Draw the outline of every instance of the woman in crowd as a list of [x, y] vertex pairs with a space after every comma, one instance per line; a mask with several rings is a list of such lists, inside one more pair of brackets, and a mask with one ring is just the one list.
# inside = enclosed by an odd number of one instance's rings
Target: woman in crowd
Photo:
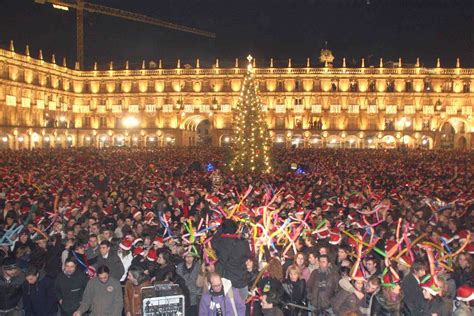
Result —
[[[285, 279], [282, 284], [284, 290], [283, 301], [287, 304], [289, 303], [306, 307], [306, 280], [302, 278], [301, 268], [295, 264], [290, 266], [287, 270], [288, 278]], [[285, 316], [299, 316], [308, 314], [304, 310], [294, 306], [287, 306], [284, 310]]]

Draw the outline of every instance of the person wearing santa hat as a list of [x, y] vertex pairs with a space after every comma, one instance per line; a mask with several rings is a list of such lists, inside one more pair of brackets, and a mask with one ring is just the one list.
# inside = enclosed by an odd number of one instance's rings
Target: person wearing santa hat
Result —
[[120, 259], [124, 268], [124, 274], [119, 281], [122, 283], [126, 280], [127, 276], [127, 272], [129, 268], [131, 265], [133, 258], [131, 250], [132, 246], [132, 239], [130, 238], [125, 237], [119, 244], [119, 248], [117, 252], [118, 256]]
[[372, 304], [369, 310], [371, 315], [402, 315], [403, 311], [403, 292], [400, 286], [400, 280], [398, 275], [394, 274], [391, 270], [387, 270], [381, 277], [381, 288], [376, 294], [372, 301]]
[[468, 285], [462, 285], [457, 289], [456, 296], [455, 306], [453, 316], [470, 316], [474, 315], [474, 310], [471, 306], [471, 302], [474, 301], [474, 288]]
[[[350, 282], [354, 290], [348, 288], [342, 283], [341, 289], [331, 299], [331, 303], [332, 311], [337, 315], [345, 315], [351, 313], [360, 313], [360, 308], [362, 304], [362, 300], [364, 297], [364, 287], [366, 280], [364, 275], [359, 266], [355, 266], [352, 268], [356, 269], [353, 274], [350, 278]], [[360, 293], [363, 295], [358, 295]]]

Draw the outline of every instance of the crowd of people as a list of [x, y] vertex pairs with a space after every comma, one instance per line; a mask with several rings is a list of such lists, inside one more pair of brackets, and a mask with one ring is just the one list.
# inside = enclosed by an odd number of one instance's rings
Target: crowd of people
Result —
[[472, 316], [474, 296], [474, 246], [472, 233], [474, 202], [474, 153], [457, 151], [340, 150], [276, 149], [272, 152], [273, 171], [269, 173], [231, 172], [225, 166], [231, 152], [221, 148], [73, 148], [2, 151], [0, 157], [0, 315], [52, 315], [143, 315], [141, 290], [160, 283], [176, 286], [185, 298], [185, 315], [255, 315], [403, 315]]

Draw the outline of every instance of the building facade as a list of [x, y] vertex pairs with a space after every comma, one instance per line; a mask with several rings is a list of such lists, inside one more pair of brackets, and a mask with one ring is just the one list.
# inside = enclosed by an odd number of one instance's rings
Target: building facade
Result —
[[[30, 56], [29, 49], [23, 55], [15, 51], [12, 44], [9, 50], [0, 50], [0, 148], [34, 148], [80, 146], [193, 146], [201, 144], [223, 146], [231, 144], [233, 111], [240, 95], [241, 84], [246, 70], [246, 63], [236, 60], [234, 67], [220, 67], [218, 59], [212, 68], [201, 68], [197, 59], [195, 66], [183, 65], [178, 60], [174, 69], [163, 69], [160, 64], [143, 65], [141, 69], [130, 69], [127, 64], [118, 69], [111, 63], [108, 70], [84, 70], [72, 69], [57, 64], [53, 57], [51, 61], [44, 60], [41, 51], [38, 57]], [[459, 60], [455, 68], [442, 68], [440, 63], [434, 68], [421, 68], [419, 62], [408, 67], [400, 61], [389, 67], [381, 60], [379, 67], [365, 67], [363, 59], [359, 68], [346, 67], [344, 60], [339, 68], [327, 65], [318, 68], [312, 67], [309, 58], [305, 67], [293, 67], [290, 59], [285, 67], [273, 67], [272, 59], [267, 65], [255, 65], [260, 94], [275, 147], [393, 148], [402, 146], [431, 149], [436, 148], [474, 148], [474, 121], [473, 114], [474, 82], [474, 69], [460, 68]]]

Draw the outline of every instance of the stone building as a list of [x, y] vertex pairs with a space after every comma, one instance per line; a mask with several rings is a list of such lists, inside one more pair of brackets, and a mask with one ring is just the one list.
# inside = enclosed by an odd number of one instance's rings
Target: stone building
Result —
[[[28, 47], [24, 54], [16, 52], [12, 43], [9, 50], [0, 49], [0, 148], [20, 148], [90, 146], [193, 146], [202, 144], [224, 146], [232, 142], [232, 112], [239, 97], [247, 62], [236, 60], [229, 66], [221, 67], [218, 60], [209, 68], [202, 68], [198, 59], [194, 66], [183, 65], [178, 59], [173, 69], [162, 67], [162, 61], [142, 65], [141, 69], [129, 69], [128, 62], [120, 67], [112, 62], [106, 70], [94, 68], [89, 70], [70, 69], [65, 64], [58, 64], [54, 57], [44, 60], [41, 52], [31, 57]], [[474, 148], [474, 126], [473, 109], [474, 87], [474, 69], [461, 68], [459, 59], [455, 68], [443, 68], [438, 59], [436, 68], [422, 68], [418, 59], [414, 65], [403, 64], [401, 60], [390, 65], [380, 60], [378, 67], [366, 67], [363, 59], [358, 68], [347, 67], [344, 58], [336, 68], [326, 63], [314, 68], [309, 59], [300, 66], [293, 66], [290, 58], [283, 67], [275, 67], [272, 60], [254, 67], [274, 146], [354, 148], [393, 148], [403, 146], [414, 148]]]

